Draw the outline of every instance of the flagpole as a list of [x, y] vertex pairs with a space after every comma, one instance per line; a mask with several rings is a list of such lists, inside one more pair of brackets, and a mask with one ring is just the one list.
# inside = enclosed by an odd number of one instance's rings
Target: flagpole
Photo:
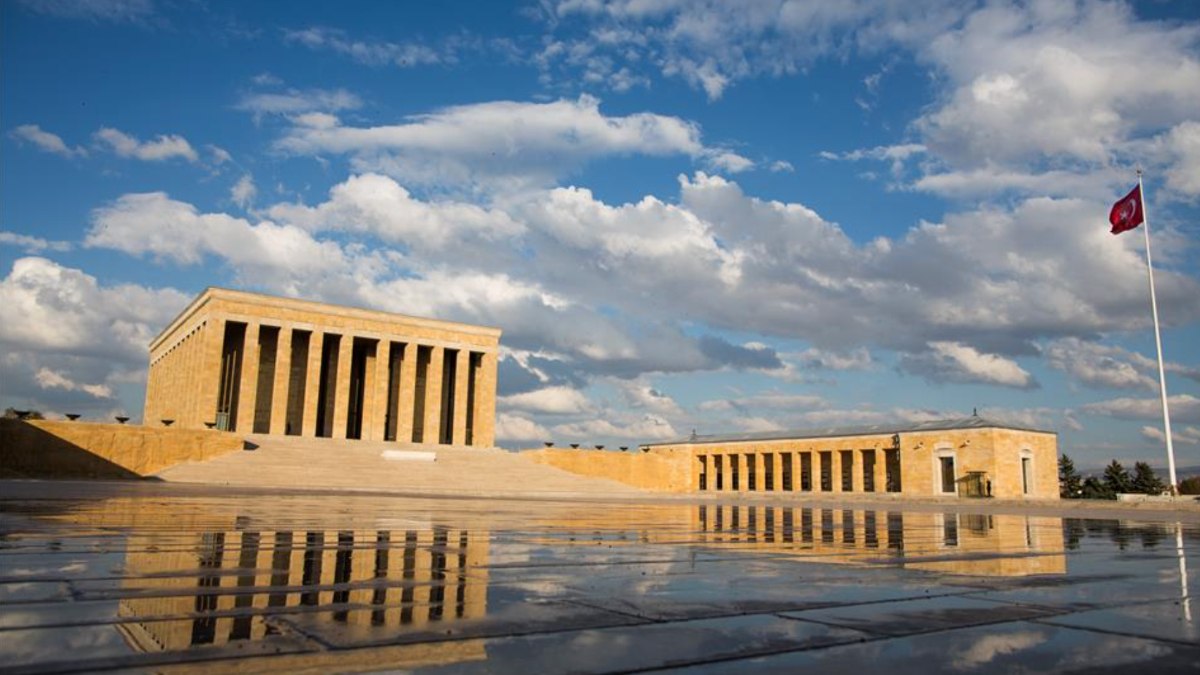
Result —
[[1148, 211], [1144, 193], [1141, 169], [1137, 169], [1138, 191], [1142, 210], [1145, 241], [1145, 246], [1155, 339], [1157, 352], [1157, 361], [1160, 384], [1160, 392], [1167, 452], [1171, 495], [1177, 495], [1177, 485], [1176, 470], [1169, 414], [1163, 355], [1152, 266]]

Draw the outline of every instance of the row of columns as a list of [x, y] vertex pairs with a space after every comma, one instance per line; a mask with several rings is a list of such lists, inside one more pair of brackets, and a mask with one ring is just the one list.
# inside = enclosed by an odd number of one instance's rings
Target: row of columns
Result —
[[[288, 411], [294, 408], [293, 391], [293, 341], [300, 331], [286, 325], [278, 328], [271, 391], [270, 417], [266, 433], [347, 438], [351, 428], [357, 426], [357, 437], [370, 440], [387, 440], [389, 390], [396, 399], [392, 441], [487, 446], [493, 443], [494, 398], [496, 363], [495, 353], [378, 338], [359, 338], [348, 332], [307, 330], [308, 338], [299, 429], [288, 429]], [[253, 431], [258, 405], [262, 324], [249, 321], [244, 334], [234, 430], [245, 433]], [[356, 424], [350, 418], [351, 386], [356, 342], [363, 346], [362, 391], [361, 409], [355, 411]], [[326, 400], [321, 398], [322, 378], [328, 376], [328, 369], [322, 367], [327, 343], [337, 342], [336, 375], [330, 389], [326, 380]], [[454, 351], [452, 392], [443, 393], [447, 351]], [[447, 418], [453, 424], [443, 433], [441, 425], [445, 405], [452, 407]], [[425, 370], [422, 392], [417, 391], [418, 368]], [[331, 396], [334, 404], [321, 415], [320, 405]], [[400, 358], [393, 360], [393, 344], [400, 345]], [[322, 429], [318, 429], [318, 418], [325, 417]], [[389, 377], [398, 366], [399, 378]], [[209, 410], [218, 409], [215, 400]], [[420, 412], [419, 422], [413, 417]]]
[[[717, 452], [697, 454], [696, 489], [704, 491], [771, 492], [889, 492], [887, 451], [878, 449], [863, 450]], [[899, 491], [899, 472], [897, 467], [892, 478], [892, 491]], [[828, 469], [828, 482], [823, 481], [825, 469]], [[866, 465], [871, 465], [869, 473], [863, 474]], [[807, 482], [803, 470], [807, 466]]]

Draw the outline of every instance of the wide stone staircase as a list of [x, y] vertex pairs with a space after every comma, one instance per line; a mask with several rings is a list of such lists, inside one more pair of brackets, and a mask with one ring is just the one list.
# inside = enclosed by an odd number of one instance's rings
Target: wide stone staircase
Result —
[[[527, 460], [516, 453], [493, 448], [391, 443], [367, 441], [250, 435], [246, 437], [248, 449], [201, 462], [186, 462], [155, 474], [163, 481], [217, 485], [290, 489], [328, 489], [397, 492], [419, 494], [466, 496], [613, 496], [646, 494], [641, 490], [613, 481], [581, 476]], [[435, 459], [429, 462], [427, 453], [433, 453]]]

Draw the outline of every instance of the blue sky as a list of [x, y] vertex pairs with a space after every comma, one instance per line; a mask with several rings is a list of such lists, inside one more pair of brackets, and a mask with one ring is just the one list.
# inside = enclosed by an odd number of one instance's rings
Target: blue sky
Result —
[[0, 7], [0, 404], [98, 417], [141, 412], [148, 342], [200, 289], [219, 285], [503, 327], [497, 431], [505, 447], [574, 442], [614, 446], [700, 433], [918, 420], [979, 414], [1060, 432], [1060, 447], [1088, 467], [1116, 458], [1165, 464], [1141, 232], [1107, 234], [1107, 208], [1135, 183], [1134, 165], [1145, 167], [1178, 461], [1200, 465], [1200, 7], [1193, 2], [887, 2], [565, 0], [521, 3], [254, 3], [135, 0], [15, 0]]

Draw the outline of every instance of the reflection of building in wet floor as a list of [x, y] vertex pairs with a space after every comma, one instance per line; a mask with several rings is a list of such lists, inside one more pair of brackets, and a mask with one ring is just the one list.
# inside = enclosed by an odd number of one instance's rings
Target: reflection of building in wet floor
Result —
[[121, 600], [117, 614], [126, 621], [117, 627], [128, 642], [140, 651], [168, 651], [247, 640], [259, 640], [279, 630], [270, 620], [274, 615], [316, 612], [320, 619], [367, 631], [386, 628], [422, 629], [436, 622], [481, 618], [486, 612], [488, 533], [435, 527], [431, 529], [380, 531], [249, 531], [207, 532], [188, 536], [144, 535], [130, 537], [126, 559], [126, 591], [134, 595]]
[[752, 506], [702, 505], [695, 507], [693, 526], [703, 545], [773, 551], [813, 558], [817, 562], [874, 564], [884, 556], [895, 557], [904, 567], [953, 574], [989, 576], [1017, 576], [1066, 573], [1066, 564], [1062, 529], [1057, 519], [1009, 515], [938, 513], [886, 512], [870, 510]]

